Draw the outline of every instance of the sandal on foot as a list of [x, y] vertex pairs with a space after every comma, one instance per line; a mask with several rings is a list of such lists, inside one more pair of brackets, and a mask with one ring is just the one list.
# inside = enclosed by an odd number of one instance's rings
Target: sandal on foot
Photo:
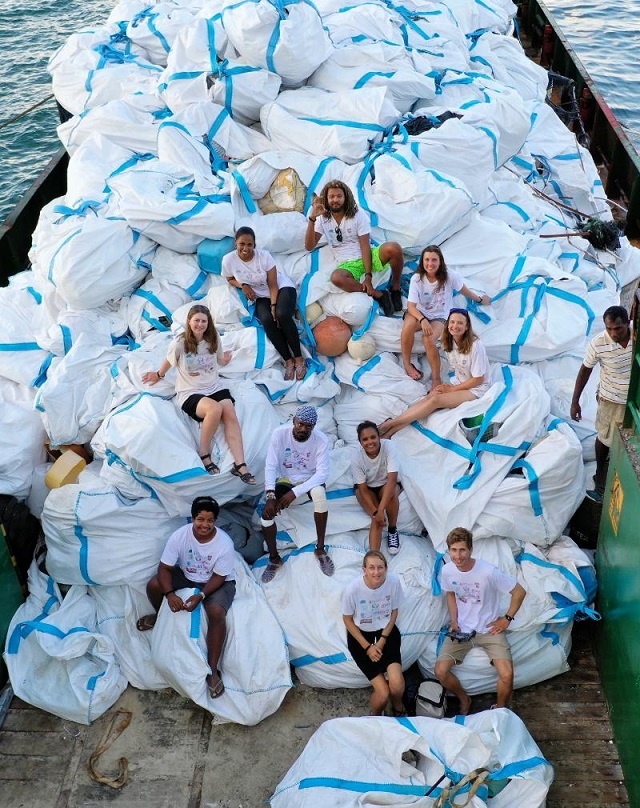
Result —
[[396, 709], [392, 707], [391, 712], [392, 712], [392, 716], [398, 718], [407, 716], [407, 712], [406, 709], [402, 708], [401, 710], [396, 710]]
[[225, 688], [218, 670], [216, 673], [207, 678], [207, 683], [209, 696], [213, 699], [220, 697], [224, 692]]
[[[203, 465], [206, 472], [213, 475], [220, 473], [220, 469], [216, 464], [212, 462], [210, 454], [208, 453], [202, 455], [198, 455], [203, 462]], [[210, 462], [204, 462], [208, 457]]]
[[157, 616], [156, 614], [149, 614], [139, 618], [136, 623], [136, 628], [140, 631], [146, 631], [150, 630], [154, 628], [156, 622]]
[[320, 565], [321, 570], [323, 574], [329, 577], [333, 575], [335, 571], [335, 567], [334, 563], [325, 550], [321, 554], [315, 553], [317, 559]]
[[276, 559], [269, 559], [266, 567], [261, 576], [262, 583], [269, 583], [275, 576], [277, 572], [283, 565], [283, 560], [279, 557]]
[[294, 377], [296, 377], [297, 368], [293, 362], [285, 364], [285, 368], [284, 379], [285, 381], [289, 381], [294, 380]]
[[[245, 462], [238, 464], [234, 463], [231, 470], [231, 474], [240, 478], [243, 483], [250, 485], [255, 485], [256, 481], [255, 477], [249, 472]], [[243, 467], [247, 470], [244, 473], [239, 470]]]
[[301, 381], [305, 378], [307, 371], [306, 363], [303, 361], [300, 363], [296, 363], [295, 368], [295, 377], [297, 381]]

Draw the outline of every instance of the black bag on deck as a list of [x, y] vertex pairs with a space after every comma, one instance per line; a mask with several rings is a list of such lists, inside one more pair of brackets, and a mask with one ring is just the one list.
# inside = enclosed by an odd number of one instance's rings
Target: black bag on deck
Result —
[[37, 542], [42, 533], [40, 522], [31, 513], [26, 504], [9, 495], [0, 495], [0, 531], [3, 535], [10, 555], [15, 565], [17, 576], [21, 584], [27, 584], [27, 572], [33, 558]]

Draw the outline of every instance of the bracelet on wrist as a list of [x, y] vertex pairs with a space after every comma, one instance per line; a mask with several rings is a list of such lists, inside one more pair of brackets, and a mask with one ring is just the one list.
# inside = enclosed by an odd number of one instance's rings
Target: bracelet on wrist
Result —
[[505, 614], [504, 617], [509, 622], [513, 622], [514, 618], [514, 616], [512, 616], [509, 614]]
[[164, 593], [163, 593], [165, 597], [168, 597], [170, 595], [175, 593], [175, 590], [171, 590]]
[[381, 634], [381, 639], [384, 638], [386, 640], [388, 637], [388, 635]]
[[156, 371], [157, 375], [159, 379], [163, 379], [165, 375], [166, 374], [161, 374], [160, 371]]
[[273, 491], [267, 491], [266, 494], [266, 500], [275, 500], [276, 498], [275, 492]]
[[365, 277], [372, 277], [373, 272], [366, 272], [365, 275]]
[[316, 218], [308, 217], [308, 221], [311, 223], [315, 223], [316, 222]]
[[366, 653], [372, 646], [372, 645], [373, 644], [369, 643], [364, 650], [365, 650]]
[[427, 319], [427, 318], [423, 316], [419, 321], [419, 325], [420, 324]]

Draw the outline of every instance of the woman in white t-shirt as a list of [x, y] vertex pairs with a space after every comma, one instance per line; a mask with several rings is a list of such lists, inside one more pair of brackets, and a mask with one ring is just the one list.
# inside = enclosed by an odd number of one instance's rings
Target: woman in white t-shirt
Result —
[[421, 380], [423, 373], [411, 363], [411, 355], [414, 347], [415, 335], [420, 330], [431, 372], [432, 389], [440, 384], [440, 357], [436, 342], [442, 334], [446, 317], [452, 305], [454, 292], [459, 292], [467, 298], [481, 304], [489, 305], [491, 301], [487, 295], [478, 295], [467, 287], [458, 273], [448, 269], [440, 248], [435, 245], [429, 245], [422, 251], [416, 271], [410, 281], [407, 310], [404, 317], [401, 335], [401, 351], [404, 368], [411, 379]]
[[401, 638], [396, 623], [399, 608], [403, 600], [403, 591], [399, 577], [387, 571], [387, 562], [381, 551], [371, 550], [365, 554], [363, 562], [363, 574], [352, 581], [343, 592], [342, 599], [343, 618], [347, 631], [347, 644], [354, 661], [374, 687], [370, 699], [371, 715], [382, 715], [390, 698], [393, 714], [397, 716], [406, 714], [403, 705], [403, 697], [405, 686], [401, 661]]
[[244, 226], [236, 230], [235, 239], [236, 250], [224, 256], [222, 260], [222, 274], [234, 288], [240, 289], [249, 301], [255, 303], [255, 316], [262, 324], [267, 336], [285, 362], [285, 380], [303, 380], [306, 374], [306, 365], [301, 353], [300, 339], [294, 317], [296, 306], [296, 288], [292, 280], [284, 273], [276, 268], [274, 259], [268, 251], [255, 248], [255, 234], [252, 228]]
[[188, 313], [184, 333], [172, 341], [166, 358], [157, 371], [146, 372], [141, 379], [146, 383], [156, 384], [172, 366], [176, 368], [176, 399], [185, 413], [201, 424], [199, 455], [208, 474], [218, 474], [220, 469], [211, 459], [211, 441], [222, 421], [226, 441], [234, 461], [231, 472], [245, 483], [253, 485], [256, 481], [245, 463], [241, 430], [230, 391], [224, 387], [219, 377], [219, 366], [227, 365], [231, 358], [231, 351], [224, 352], [209, 309], [205, 306], [198, 304], [191, 307]]
[[389, 437], [414, 421], [428, 417], [435, 410], [445, 408], [454, 408], [466, 401], [481, 397], [490, 387], [490, 366], [484, 346], [473, 332], [468, 310], [454, 307], [450, 312], [442, 336], [442, 345], [453, 374], [450, 383], [440, 384], [432, 389], [428, 395], [409, 407], [403, 414], [396, 418], [386, 420], [380, 427], [380, 434]]

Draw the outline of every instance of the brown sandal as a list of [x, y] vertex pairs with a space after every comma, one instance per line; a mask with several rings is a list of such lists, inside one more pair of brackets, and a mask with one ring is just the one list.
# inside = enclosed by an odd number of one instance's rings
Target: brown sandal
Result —
[[307, 369], [306, 362], [303, 360], [300, 362], [296, 362], [295, 367], [295, 377], [298, 382], [302, 380], [306, 377]]

